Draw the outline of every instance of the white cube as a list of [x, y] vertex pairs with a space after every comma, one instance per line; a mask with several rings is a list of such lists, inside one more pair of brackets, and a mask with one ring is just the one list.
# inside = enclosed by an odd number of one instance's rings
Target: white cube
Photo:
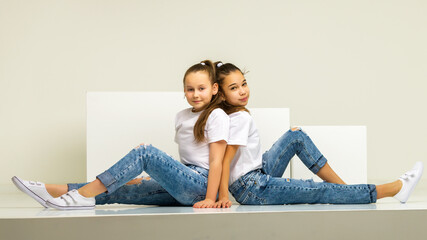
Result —
[[174, 141], [175, 130], [174, 123], [176, 113], [181, 110], [190, 106], [185, 99], [183, 92], [87, 92], [87, 177], [88, 181], [94, 180], [96, 176], [113, 165], [140, 143], [144, 143], [151, 144], [179, 160], [179, 157], [177, 145]]
[[[300, 126], [307, 133], [323, 155], [327, 159], [329, 164], [336, 173], [348, 184], [354, 184], [367, 183], [367, 139], [366, 126]], [[322, 181], [319, 177], [315, 176], [300, 160], [296, 155], [292, 160], [291, 167], [291, 178], [306, 179], [312, 178], [316, 181]]]
[[[263, 153], [271, 148], [271, 147], [283, 134], [289, 130], [290, 123], [289, 110], [288, 108], [252, 108], [249, 109], [257, 127], [260, 136], [261, 144], [261, 148]], [[290, 171], [290, 166], [288, 166], [282, 177], [288, 178], [291, 176]]]

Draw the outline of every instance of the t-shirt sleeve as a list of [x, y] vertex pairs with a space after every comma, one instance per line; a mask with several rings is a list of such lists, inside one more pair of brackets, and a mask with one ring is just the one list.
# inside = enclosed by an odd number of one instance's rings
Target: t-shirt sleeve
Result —
[[235, 115], [231, 117], [230, 118], [230, 129], [228, 145], [235, 145], [246, 146], [248, 142], [249, 134], [251, 123], [251, 116], [245, 112], [239, 112]]
[[216, 109], [211, 112], [211, 113], [206, 123], [205, 130], [205, 136], [207, 140], [208, 143], [211, 143], [223, 140], [228, 141], [229, 136], [230, 120], [227, 114], [221, 109]]

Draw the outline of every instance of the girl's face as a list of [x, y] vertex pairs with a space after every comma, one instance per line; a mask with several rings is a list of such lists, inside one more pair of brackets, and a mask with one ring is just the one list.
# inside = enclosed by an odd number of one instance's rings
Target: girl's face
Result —
[[247, 105], [249, 99], [250, 93], [250, 91], [245, 78], [241, 72], [239, 71], [234, 71], [225, 77], [223, 81], [222, 88], [224, 92], [226, 102], [231, 105], [243, 107]]
[[194, 111], [197, 112], [203, 110], [211, 101], [212, 97], [218, 93], [218, 84], [216, 83], [212, 84], [210, 80], [207, 72], [203, 71], [199, 71], [197, 72], [189, 73], [185, 79], [184, 88], [185, 96], [188, 102], [193, 108]]

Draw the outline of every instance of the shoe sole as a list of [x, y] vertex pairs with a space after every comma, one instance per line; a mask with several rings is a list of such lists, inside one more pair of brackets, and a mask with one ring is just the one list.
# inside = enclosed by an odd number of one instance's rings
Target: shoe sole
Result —
[[48, 205], [47, 205], [45, 200], [32, 191], [30, 190], [32, 189], [27, 188], [24, 183], [22, 183], [15, 175], [11, 180], [18, 189], [28, 195], [35, 200], [44, 207], [47, 208], [48, 208]]
[[46, 202], [46, 203], [49, 207], [61, 210], [91, 210], [95, 208], [95, 206], [60, 206], [50, 202]]
[[422, 176], [423, 172], [423, 170], [424, 166], [422, 164], [421, 167], [417, 170], [419, 170], [418, 174], [418, 178], [416, 179], [415, 184], [413, 184], [411, 189], [410, 190], [408, 195], [408, 199], [406, 199], [405, 204], [406, 202], [409, 198], [409, 197], [415, 189]]

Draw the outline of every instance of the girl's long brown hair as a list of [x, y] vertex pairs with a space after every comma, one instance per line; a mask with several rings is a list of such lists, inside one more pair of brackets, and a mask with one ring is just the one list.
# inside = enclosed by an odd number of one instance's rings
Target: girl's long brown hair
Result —
[[[225, 97], [224, 91], [222, 87], [224, 80], [227, 76], [233, 72], [237, 71], [241, 73], [242, 75], [246, 74], [238, 68], [238, 67], [231, 63], [225, 63], [225, 64], [220, 61], [214, 63], [215, 68], [216, 80], [218, 84], [219, 89], [218, 93]], [[245, 107], [235, 106], [228, 104], [225, 100], [218, 106], [220, 107], [228, 114], [229, 114], [240, 111], [245, 111], [249, 112], [249, 110]]]
[[[218, 95], [223, 95], [218, 90], [218, 94], [213, 96], [210, 103], [206, 106], [204, 110], [199, 117], [194, 127], [193, 131], [196, 142], [202, 142], [206, 140], [205, 133], [205, 127], [209, 116], [214, 109], [219, 108], [223, 98]], [[209, 78], [212, 85], [216, 83], [216, 77], [214, 64], [209, 60], [205, 60], [200, 63], [194, 65], [189, 68], [185, 73], [183, 81], [185, 86], [185, 80], [188, 74], [203, 71], [208, 73]]]

